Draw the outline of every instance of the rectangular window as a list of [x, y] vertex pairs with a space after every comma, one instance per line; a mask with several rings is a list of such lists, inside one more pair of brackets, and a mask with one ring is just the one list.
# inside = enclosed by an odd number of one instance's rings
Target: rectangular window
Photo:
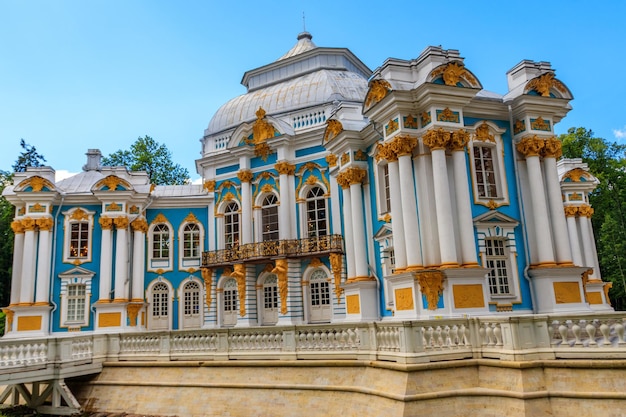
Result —
[[200, 247], [200, 233], [199, 229], [197, 225], [188, 225], [183, 233], [183, 258], [195, 258], [200, 257], [199, 249]]
[[485, 255], [486, 265], [484, 265], [492, 271], [489, 274], [489, 283], [490, 293], [493, 295], [509, 295], [510, 293], [508, 268], [507, 263], [508, 259], [504, 239], [485, 239]]
[[383, 171], [384, 194], [384, 208], [388, 213], [391, 212], [391, 206], [390, 189], [389, 170], [389, 166], [384, 164]]
[[473, 155], [476, 179], [477, 191], [480, 198], [495, 198], [499, 197], [498, 193], [493, 153], [495, 149], [489, 146], [474, 145], [473, 150]]
[[67, 286], [67, 322], [85, 322], [86, 291], [86, 285], [82, 284], [72, 284]]
[[263, 241], [271, 241], [279, 239], [279, 235], [278, 230], [279, 230], [278, 213], [278, 206], [270, 206], [272, 207], [262, 208], [262, 217], [263, 231], [262, 233]]
[[70, 224], [70, 243], [69, 258], [84, 258], [88, 257], [89, 253], [89, 224], [86, 222], [75, 222]]

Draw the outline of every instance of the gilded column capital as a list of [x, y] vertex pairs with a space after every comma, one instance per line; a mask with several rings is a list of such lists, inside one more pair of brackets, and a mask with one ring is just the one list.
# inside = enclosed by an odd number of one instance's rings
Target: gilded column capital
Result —
[[250, 183], [253, 177], [253, 175], [251, 171], [246, 169], [241, 169], [237, 174], [238, 179], [243, 183]]
[[47, 218], [40, 218], [36, 220], [36, 223], [40, 231], [50, 231], [53, 227], [54, 223], [53, 219], [49, 218], [45, 217]]
[[397, 157], [407, 155], [412, 155], [414, 149], [417, 144], [417, 138], [413, 136], [409, 135], [398, 135], [390, 144], [393, 151]]
[[346, 188], [353, 184], [361, 184], [366, 176], [366, 170], [361, 168], [355, 167], [349, 167], [344, 171], [339, 174], [337, 179], [339, 184], [342, 188]]
[[447, 147], [452, 151], [463, 151], [469, 141], [470, 135], [466, 130], [461, 129], [452, 133], [451, 139]]
[[144, 233], [144, 235], [147, 231], [149, 227], [147, 221], [143, 218], [137, 218], [131, 222], [131, 226], [134, 231], [138, 231]]
[[286, 161], [280, 161], [282, 162], [277, 162], [275, 165], [275, 169], [277, 170], [279, 174], [284, 175], [294, 175], [295, 173], [295, 165], [290, 163]]
[[325, 159], [329, 166], [330, 167], [335, 167], [337, 164], [337, 160], [338, 160], [337, 156], [331, 153], [332, 154], [328, 154]]
[[127, 228], [129, 223], [127, 217], [115, 217], [113, 221], [117, 230], [121, 229], [125, 229]]
[[445, 131], [442, 127], [437, 129], [431, 129], [425, 133], [422, 139], [424, 144], [433, 150], [445, 149], [450, 141], [451, 137], [451, 132]]
[[545, 141], [535, 135], [531, 136], [526, 136], [516, 145], [516, 149], [526, 157], [539, 156], [541, 152], [545, 145]]
[[111, 230], [113, 226], [113, 218], [107, 217], [100, 217], [99, 219], [99, 223], [101, 227], [102, 230]]
[[584, 205], [579, 206], [578, 211], [579, 216], [591, 218], [594, 212], [594, 209], [590, 206], [586, 204], [582, 204]]
[[397, 161], [397, 155], [394, 151], [390, 143], [379, 143], [376, 148], [376, 154], [375, 158], [378, 163], [381, 160], [385, 160], [388, 162], [393, 162]]
[[208, 179], [210, 180], [205, 180], [203, 184], [203, 188], [208, 192], [214, 192], [216, 187], [216, 180], [212, 179]]
[[547, 158], [559, 158], [562, 154], [562, 145], [560, 139], [559, 141], [556, 137], [552, 137], [545, 140], [545, 145], [543, 150], [542, 155]]
[[22, 224], [21, 220], [13, 220], [15, 221], [11, 222], [11, 227], [15, 235], [16, 234], [20, 234], [24, 233], [24, 227]]
[[21, 220], [21, 224], [25, 232], [31, 231], [35, 231], [37, 226], [35, 220], [31, 218], [24, 218]]
[[578, 213], [578, 207], [574, 206], [565, 206], [564, 209], [566, 218], [567, 217], [575, 217]]

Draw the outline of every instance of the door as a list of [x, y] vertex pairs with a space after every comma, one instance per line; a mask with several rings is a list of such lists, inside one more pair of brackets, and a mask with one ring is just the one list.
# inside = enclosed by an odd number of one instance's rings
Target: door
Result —
[[237, 283], [235, 279], [228, 279], [224, 284], [223, 299], [223, 303], [224, 307], [223, 312], [223, 326], [235, 326], [237, 322], [238, 312], [238, 298]]
[[159, 282], [152, 287], [152, 302], [149, 328], [152, 330], [169, 330], [169, 314], [170, 310], [169, 301], [169, 288], [164, 282]]
[[310, 322], [330, 322], [331, 314], [330, 287], [328, 279], [324, 271], [319, 269], [312, 273], [310, 280]]
[[263, 324], [268, 325], [275, 324], [278, 320], [278, 293], [277, 278], [275, 274], [271, 274], [265, 278], [263, 285]]
[[194, 281], [190, 281], [183, 286], [183, 311], [181, 328], [186, 329], [201, 328], [201, 292], [200, 285]]

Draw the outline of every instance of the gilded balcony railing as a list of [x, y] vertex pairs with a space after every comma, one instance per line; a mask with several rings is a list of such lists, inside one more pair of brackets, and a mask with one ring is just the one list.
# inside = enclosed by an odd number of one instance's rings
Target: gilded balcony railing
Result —
[[212, 267], [231, 264], [238, 262], [252, 262], [276, 257], [283, 258], [299, 258], [317, 256], [332, 253], [343, 253], [343, 240], [341, 235], [327, 235], [300, 239], [278, 240], [260, 242], [238, 245], [231, 248], [212, 251], [203, 252], [202, 259], [202, 267]]

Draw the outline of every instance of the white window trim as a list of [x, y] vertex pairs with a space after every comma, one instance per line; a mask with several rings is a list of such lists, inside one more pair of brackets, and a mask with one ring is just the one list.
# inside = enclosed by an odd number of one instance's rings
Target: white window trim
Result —
[[[147, 232], [148, 242], [147, 258], [148, 260], [147, 271], [153, 272], [160, 271], [166, 272], [167, 271], [173, 271], [173, 257], [174, 253], [173, 232], [174, 229], [169, 221], [163, 221], [159, 222], [155, 222], [151, 223]], [[164, 223], [169, 229], [169, 246], [170, 248], [168, 258], [153, 258], [153, 246], [154, 238], [153, 233], [156, 226]]]
[[280, 240], [281, 233], [280, 226], [280, 205], [281, 203], [280, 196], [278, 193], [271, 191], [273, 192], [264, 192], [259, 194], [256, 199], [254, 207], [255, 240], [257, 242], [263, 242], [263, 203], [266, 197], [272, 194], [277, 198], [276, 206], [278, 211], [279, 220], [278, 227], [278, 240]]
[[315, 186], [321, 188], [324, 194], [325, 209], [326, 215], [325, 214], [326, 226], [326, 235], [330, 235], [329, 210], [329, 193], [325, 186], [321, 183], [313, 183], [302, 187], [298, 200], [300, 207], [300, 234], [301, 238], [308, 238], [308, 221], [307, 216], [308, 212], [307, 207], [308, 202], [307, 195]]
[[217, 209], [218, 216], [218, 231], [217, 229], [218, 237], [218, 249], [226, 249], [226, 238], [225, 234], [226, 228], [226, 219], [225, 215], [226, 213], [226, 209], [231, 203], [235, 203], [238, 207], [239, 221], [239, 240], [241, 243], [242, 237], [242, 205], [240, 201], [234, 200], [230, 200], [221, 202]]
[[[490, 205], [492, 201], [498, 205], [509, 205], [509, 192], [506, 180], [506, 171], [504, 161], [504, 147], [502, 135], [506, 130], [501, 128], [490, 122], [481, 120], [475, 124], [471, 129], [472, 135], [467, 147], [468, 157], [468, 162], [470, 167], [472, 188], [474, 199], [474, 203], [486, 206]], [[498, 197], [480, 197], [478, 191], [477, 175], [474, 160], [474, 145], [486, 146], [493, 149], [493, 157], [494, 171], [496, 179], [496, 186], [498, 193]], [[475, 133], [476, 129], [484, 123], [489, 127], [489, 132], [493, 137], [493, 141], [486, 141], [478, 140]]]
[[[93, 234], [94, 218], [95, 212], [86, 210], [86, 209], [80, 207], [76, 207], [62, 213], [64, 216], [64, 231], [63, 254], [63, 263], [80, 264], [92, 262], [93, 250]], [[70, 257], [71, 224], [83, 222], [88, 223], [88, 235], [87, 242], [88, 248], [86, 257]], [[78, 210], [80, 210], [84, 213], [86, 218], [78, 219], [73, 218]]]
[[[391, 207], [387, 208], [386, 202], [391, 197], [387, 195], [387, 191], [385, 185], [385, 169], [389, 169], [388, 163], [384, 161], [376, 163], [375, 177], [377, 204], [377, 208], [379, 217], [381, 218], [388, 214], [391, 215]], [[387, 178], [389, 177], [389, 173], [387, 173]]]
[[[92, 279], [95, 274], [91, 272], [81, 269], [84, 273], [72, 273], [74, 270], [59, 275], [61, 281], [60, 290], [60, 297], [61, 319], [60, 328], [86, 327], [90, 325], [90, 312], [92, 288]], [[68, 321], [67, 317], [68, 311], [68, 298], [67, 289], [68, 285], [85, 285], [85, 304], [84, 321]]]
[[201, 328], [204, 322], [204, 309], [206, 296], [204, 282], [198, 278], [192, 275], [187, 278], [182, 280], [177, 291], [179, 295], [179, 306], [178, 310], [179, 324], [178, 328], [183, 329], [182, 322], [183, 324], [184, 310], [184, 287], [190, 282], [194, 282], [199, 285], [200, 293], [200, 302], [199, 309]]
[[[186, 221], [179, 226], [178, 233], [179, 250], [178, 251], [178, 260], [179, 270], [187, 271], [190, 268], [194, 268], [198, 269], [201, 265], [202, 252], [204, 251], [204, 240], [205, 234], [203, 225], [199, 222], [195, 221]], [[191, 224], [198, 226], [199, 230], [199, 236], [198, 257], [194, 257], [188, 258], [184, 257], [184, 231], [186, 226]]]

